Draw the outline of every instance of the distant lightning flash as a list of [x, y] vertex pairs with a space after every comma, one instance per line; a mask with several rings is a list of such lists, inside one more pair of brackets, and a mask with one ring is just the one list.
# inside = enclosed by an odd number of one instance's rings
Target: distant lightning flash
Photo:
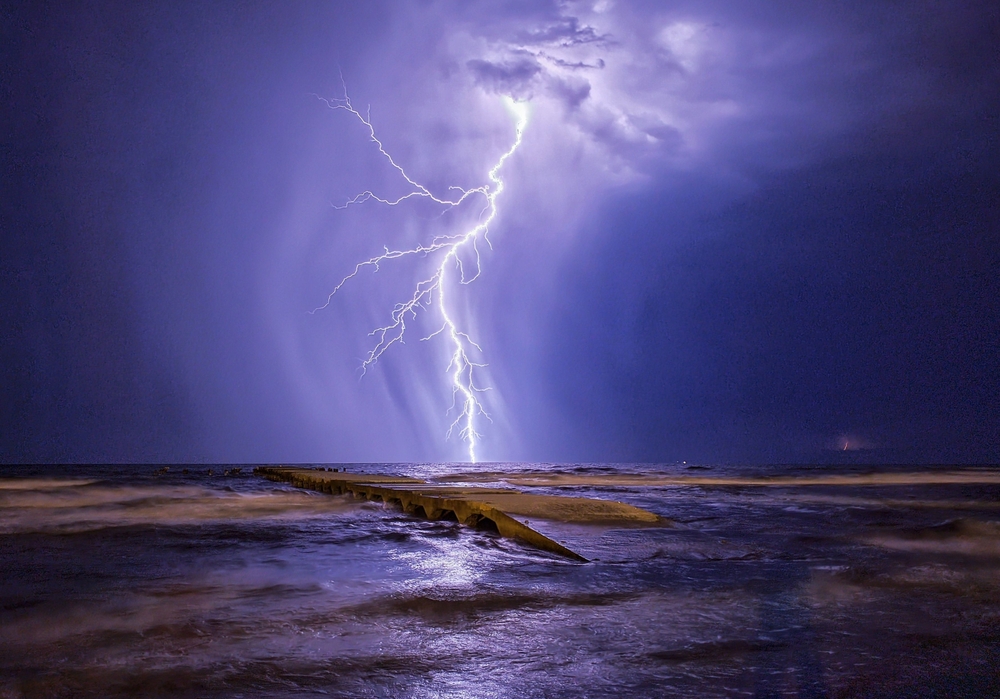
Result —
[[[478, 243], [481, 236], [489, 246], [488, 230], [498, 213], [497, 199], [505, 187], [499, 171], [521, 144], [528, 117], [527, 105], [505, 96], [506, 105], [515, 118], [515, 138], [512, 146], [499, 159], [488, 173], [489, 183], [470, 189], [454, 186], [448, 187], [449, 196], [436, 196], [428, 188], [411, 178], [386, 150], [376, 135], [369, 115], [363, 115], [353, 107], [345, 86], [343, 99], [320, 98], [330, 109], [348, 111], [367, 128], [371, 141], [412, 189], [396, 199], [380, 197], [370, 190], [364, 191], [337, 208], [344, 208], [372, 200], [391, 207], [413, 198], [423, 198], [445, 207], [445, 211], [459, 206], [472, 197], [480, 195], [486, 199], [476, 225], [463, 233], [435, 236], [429, 243], [399, 250], [384, 248], [386, 252], [359, 263], [331, 292], [325, 304], [312, 312], [328, 307], [335, 294], [364, 268], [371, 267], [377, 272], [383, 262], [414, 255], [425, 256], [444, 253], [429, 277], [417, 283], [411, 298], [395, 305], [390, 316], [391, 323], [368, 333], [378, 340], [362, 363], [362, 375], [395, 343], [403, 344], [407, 320], [416, 318], [419, 309], [427, 310], [436, 305], [442, 317], [441, 328], [421, 340], [428, 340], [443, 333], [450, 341], [453, 352], [445, 371], [451, 378], [453, 403], [448, 412], [456, 411], [456, 417], [447, 431], [447, 439], [458, 429], [459, 438], [467, 443], [471, 462], [476, 462], [476, 445], [481, 436], [475, 427], [478, 416], [491, 419], [477, 395], [490, 389], [478, 386], [475, 381], [476, 370], [487, 366], [470, 359], [471, 347], [482, 354], [482, 348], [460, 329], [448, 304], [447, 281], [457, 272], [459, 284], [469, 284], [478, 277], [481, 270]], [[460, 251], [471, 248], [475, 261], [475, 272], [467, 277]]]

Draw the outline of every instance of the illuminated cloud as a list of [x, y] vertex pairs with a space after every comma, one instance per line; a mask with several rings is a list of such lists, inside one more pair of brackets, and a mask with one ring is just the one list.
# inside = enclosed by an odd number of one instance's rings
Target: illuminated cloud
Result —
[[[418, 8], [398, 7], [383, 40], [370, 54], [382, 57], [371, 72], [346, 72], [368, 92], [378, 127], [423, 181], [468, 186], [485, 172], [510, 135], [497, 95], [531, 102], [532, 124], [509, 172], [510, 200], [498, 219], [487, 273], [462, 313], [472, 335], [491, 350], [482, 383], [493, 388], [489, 413], [497, 420], [483, 446], [487, 459], [523, 453], [525, 426], [541, 413], [546, 421], [558, 422], [558, 407], [525, 413], [514, 406], [538, 403], [519, 357], [504, 355], [503, 347], [530, 347], [559, 324], [548, 317], [526, 314], [517, 303], [521, 290], [542, 289], [571, 306], [579, 287], [554, 288], [560, 261], [584, 243], [585, 222], [614, 199], [621, 187], [660, 188], [667, 181], [699, 182], [695, 195], [717, 207], [750, 194], [773, 177], [861, 151], [865, 143], [851, 140], [899, 110], [919, 105], [921, 79], [892, 85], [893, 75], [922, 69], [889, 60], [878, 38], [883, 28], [862, 16], [803, 8], [754, 12], [734, 3], [545, 3], [502, 10], [493, 5], [438, 2]], [[371, 382], [385, 381], [400, 422], [410, 422], [409, 433], [430, 435], [422, 448], [435, 454], [435, 437], [446, 428], [432, 367], [442, 359], [420, 360], [409, 346], [396, 356], [399, 369]], [[402, 232], [412, 240], [447, 225], [442, 218], [423, 223], [419, 215], [392, 228], [379, 223], [375, 254]], [[299, 358], [307, 365], [342, 362], [364, 350], [339, 338], [324, 356]], [[394, 298], [390, 290], [369, 290], [368, 320], [351, 326], [363, 330]], [[371, 385], [367, 396], [352, 388], [350, 401], [377, 405]], [[678, 221], [707, 204], [697, 201], [675, 213]], [[338, 234], [358, 240], [358, 231], [337, 220]], [[678, 226], [661, 233], [683, 239], [697, 234]], [[403, 71], [395, 81], [385, 79], [384, 65], [400, 66]], [[327, 389], [315, 395], [322, 404], [341, 391]], [[314, 386], [313, 368], [302, 374], [303, 385]], [[610, 328], [596, 342], [618, 342]], [[327, 414], [337, 421], [346, 404]], [[419, 56], [414, 53], [414, 37], [419, 37]]]
[[341, 70], [356, 104], [406, 171], [433, 192], [478, 187], [512, 141], [505, 96], [528, 104], [531, 125], [503, 173], [506, 187], [479, 278], [457, 311], [490, 357], [483, 378], [495, 423], [483, 439], [484, 458], [787, 458], [849, 428], [895, 445], [995, 456], [997, 375], [988, 340], [1000, 333], [996, 320], [996, 108], [1000, 78], [995, 43], [1000, 17], [994, 3], [741, 2], [737, 0], [500, 2], [435, 0], [352, 4], [204, 6], [196, 23], [184, 6], [135, 4], [41, 11], [26, 2], [11, 10], [11, 71], [10, 208], [3, 261], [9, 301], [7, 454], [16, 460], [61, 458], [270, 460], [462, 459], [460, 447], [442, 443], [450, 394], [440, 375], [449, 358], [431, 343], [409, 343], [358, 382], [358, 368], [371, 349], [368, 333], [422, 276], [418, 264], [358, 278], [323, 314], [309, 315], [358, 261], [469, 226], [476, 214], [442, 210], [428, 199], [335, 208], [366, 190], [393, 201], [410, 190], [373, 146], [363, 125], [317, 101], [341, 97]]

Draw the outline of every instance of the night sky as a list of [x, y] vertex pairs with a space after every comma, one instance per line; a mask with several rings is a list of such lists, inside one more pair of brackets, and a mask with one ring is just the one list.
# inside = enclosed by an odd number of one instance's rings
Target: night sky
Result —
[[485, 401], [494, 421], [482, 425], [482, 459], [547, 461], [856, 462], [996, 462], [1000, 455], [1000, 10], [995, 2], [600, 2], [217, 3], [112, 2], [8, 3], [0, 12], [3, 168], [0, 233], [0, 459], [4, 462], [135, 462], [412, 461], [464, 459], [465, 448], [448, 429], [447, 346], [417, 339], [437, 325], [431, 308], [407, 344], [393, 347], [359, 381], [359, 367], [378, 327], [426, 269], [419, 258], [361, 274], [313, 315], [353, 265], [391, 246], [415, 245], [464, 219], [427, 201], [334, 208], [366, 189], [394, 198], [409, 191], [356, 121], [316, 97], [341, 98], [345, 85], [397, 162], [435, 191], [478, 186], [515, 135], [503, 96], [530, 104], [524, 142], [502, 171], [505, 186], [477, 282], [459, 288], [462, 325], [483, 348]]

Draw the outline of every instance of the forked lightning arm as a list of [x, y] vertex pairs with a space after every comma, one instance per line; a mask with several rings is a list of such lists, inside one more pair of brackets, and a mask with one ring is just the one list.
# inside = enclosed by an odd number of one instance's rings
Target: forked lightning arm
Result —
[[[342, 208], [372, 200], [390, 206], [396, 206], [411, 198], [425, 198], [448, 209], [459, 206], [475, 195], [481, 195], [487, 200], [476, 225], [463, 233], [438, 236], [413, 248], [396, 250], [386, 247], [384, 253], [361, 262], [331, 292], [325, 304], [312, 312], [326, 308], [345, 283], [367, 267], [379, 271], [381, 263], [412, 255], [426, 256], [441, 253], [440, 262], [426, 279], [417, 283], [411, 298], [394, 306], [388, 325], [377, 328], [369, 334], [378, 340], [362, 363], [362, 375], [395, 343], [403, 344], [407, 320], [416, 318], [418, 310], [432, 308], [435, 298], [443, 320], [441, 328], [422, 340], [445, 334], [454, 350], [446, 370], [452, 382], [453, 403], [447, 412], [458, 411], [446, 434], [449, 439], [457, 428], [460, 439], [468, 443], [470, 461], [475, 462], [477, 441], [481, 436], [476, 427], [477, 417], [491, 419], [477, 396], [490, 388], [475, 385], [475, 370], [486, 366], [470, 359], [471, 347], [481, 353], [482, 349], [458, 325], [449, 309], [446, 291], [449, 275], [457, 270], [459, 284], [468, 284], [480, 275], [479, 237], [489, 244], [488, 231], [497, 214], [496, 200], [505, 187], [499, 171], [521, 144], [523, 131], [527, 123], [527, 106], [505, 97], [515, 118], [515, 137], [513, 145], [500, 158], [488, 173], [489, 183], [471, 190], [453, 186], [448, 188], [449, 196], [437, 196], [424, 186], [410, 177], [385, 149], [375, 134], [369, 115], [363, 115], [353, 107], [345, 86], [343, 99], [320, 98], [329, 108], [349, 112], [365, 126], [381, 154], [411, 187], [411, 191], [395, 199], [382, 198], [368, 189], [336, 208]], [[476, 262], [475, 273], [467, 278], [460, 251], [471, 246]]]

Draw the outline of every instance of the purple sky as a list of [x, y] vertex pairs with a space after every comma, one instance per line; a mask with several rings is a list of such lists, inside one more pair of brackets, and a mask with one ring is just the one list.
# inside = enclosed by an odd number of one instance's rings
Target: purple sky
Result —
[[467, 450], [448, 429], [447, 342], [415, 340], [440, 325], [431, 308], [405, 346], [393, 346], [360, 382], [358, 368], [394, 304], [408, 297], [433, 260], [398, 261], [353, 279], [322, 312], [310, 314], [360, 259], [460, 230], [474, 210], [446, 211], [426, 201], [333, 208], [366, 189], [393, 198], [411, 190], [379, 154], [360, 122], [316, 98], [342, 98], [341, 71], [356, 107], [367, 110], [384, 146], [412, 177], [436, 192], [487, 185], [487, 171], [513, 141], [504, 95], [530, 104], [524, 142], [502, 171], [505, 184], [478, 281], [454, 291], [460, 323], [483, 348], [486, 405], [495, 421], [482, 424], [481, 459], [575, 461], [995, 461], [1000, 458], [1000, 108], [1000, 12], [989, 2], [600, 2], [218, 3], [101, 2], [3, 9], [4, 168], [0, 247], [3, 461], [411, 461], [464, 459]]

